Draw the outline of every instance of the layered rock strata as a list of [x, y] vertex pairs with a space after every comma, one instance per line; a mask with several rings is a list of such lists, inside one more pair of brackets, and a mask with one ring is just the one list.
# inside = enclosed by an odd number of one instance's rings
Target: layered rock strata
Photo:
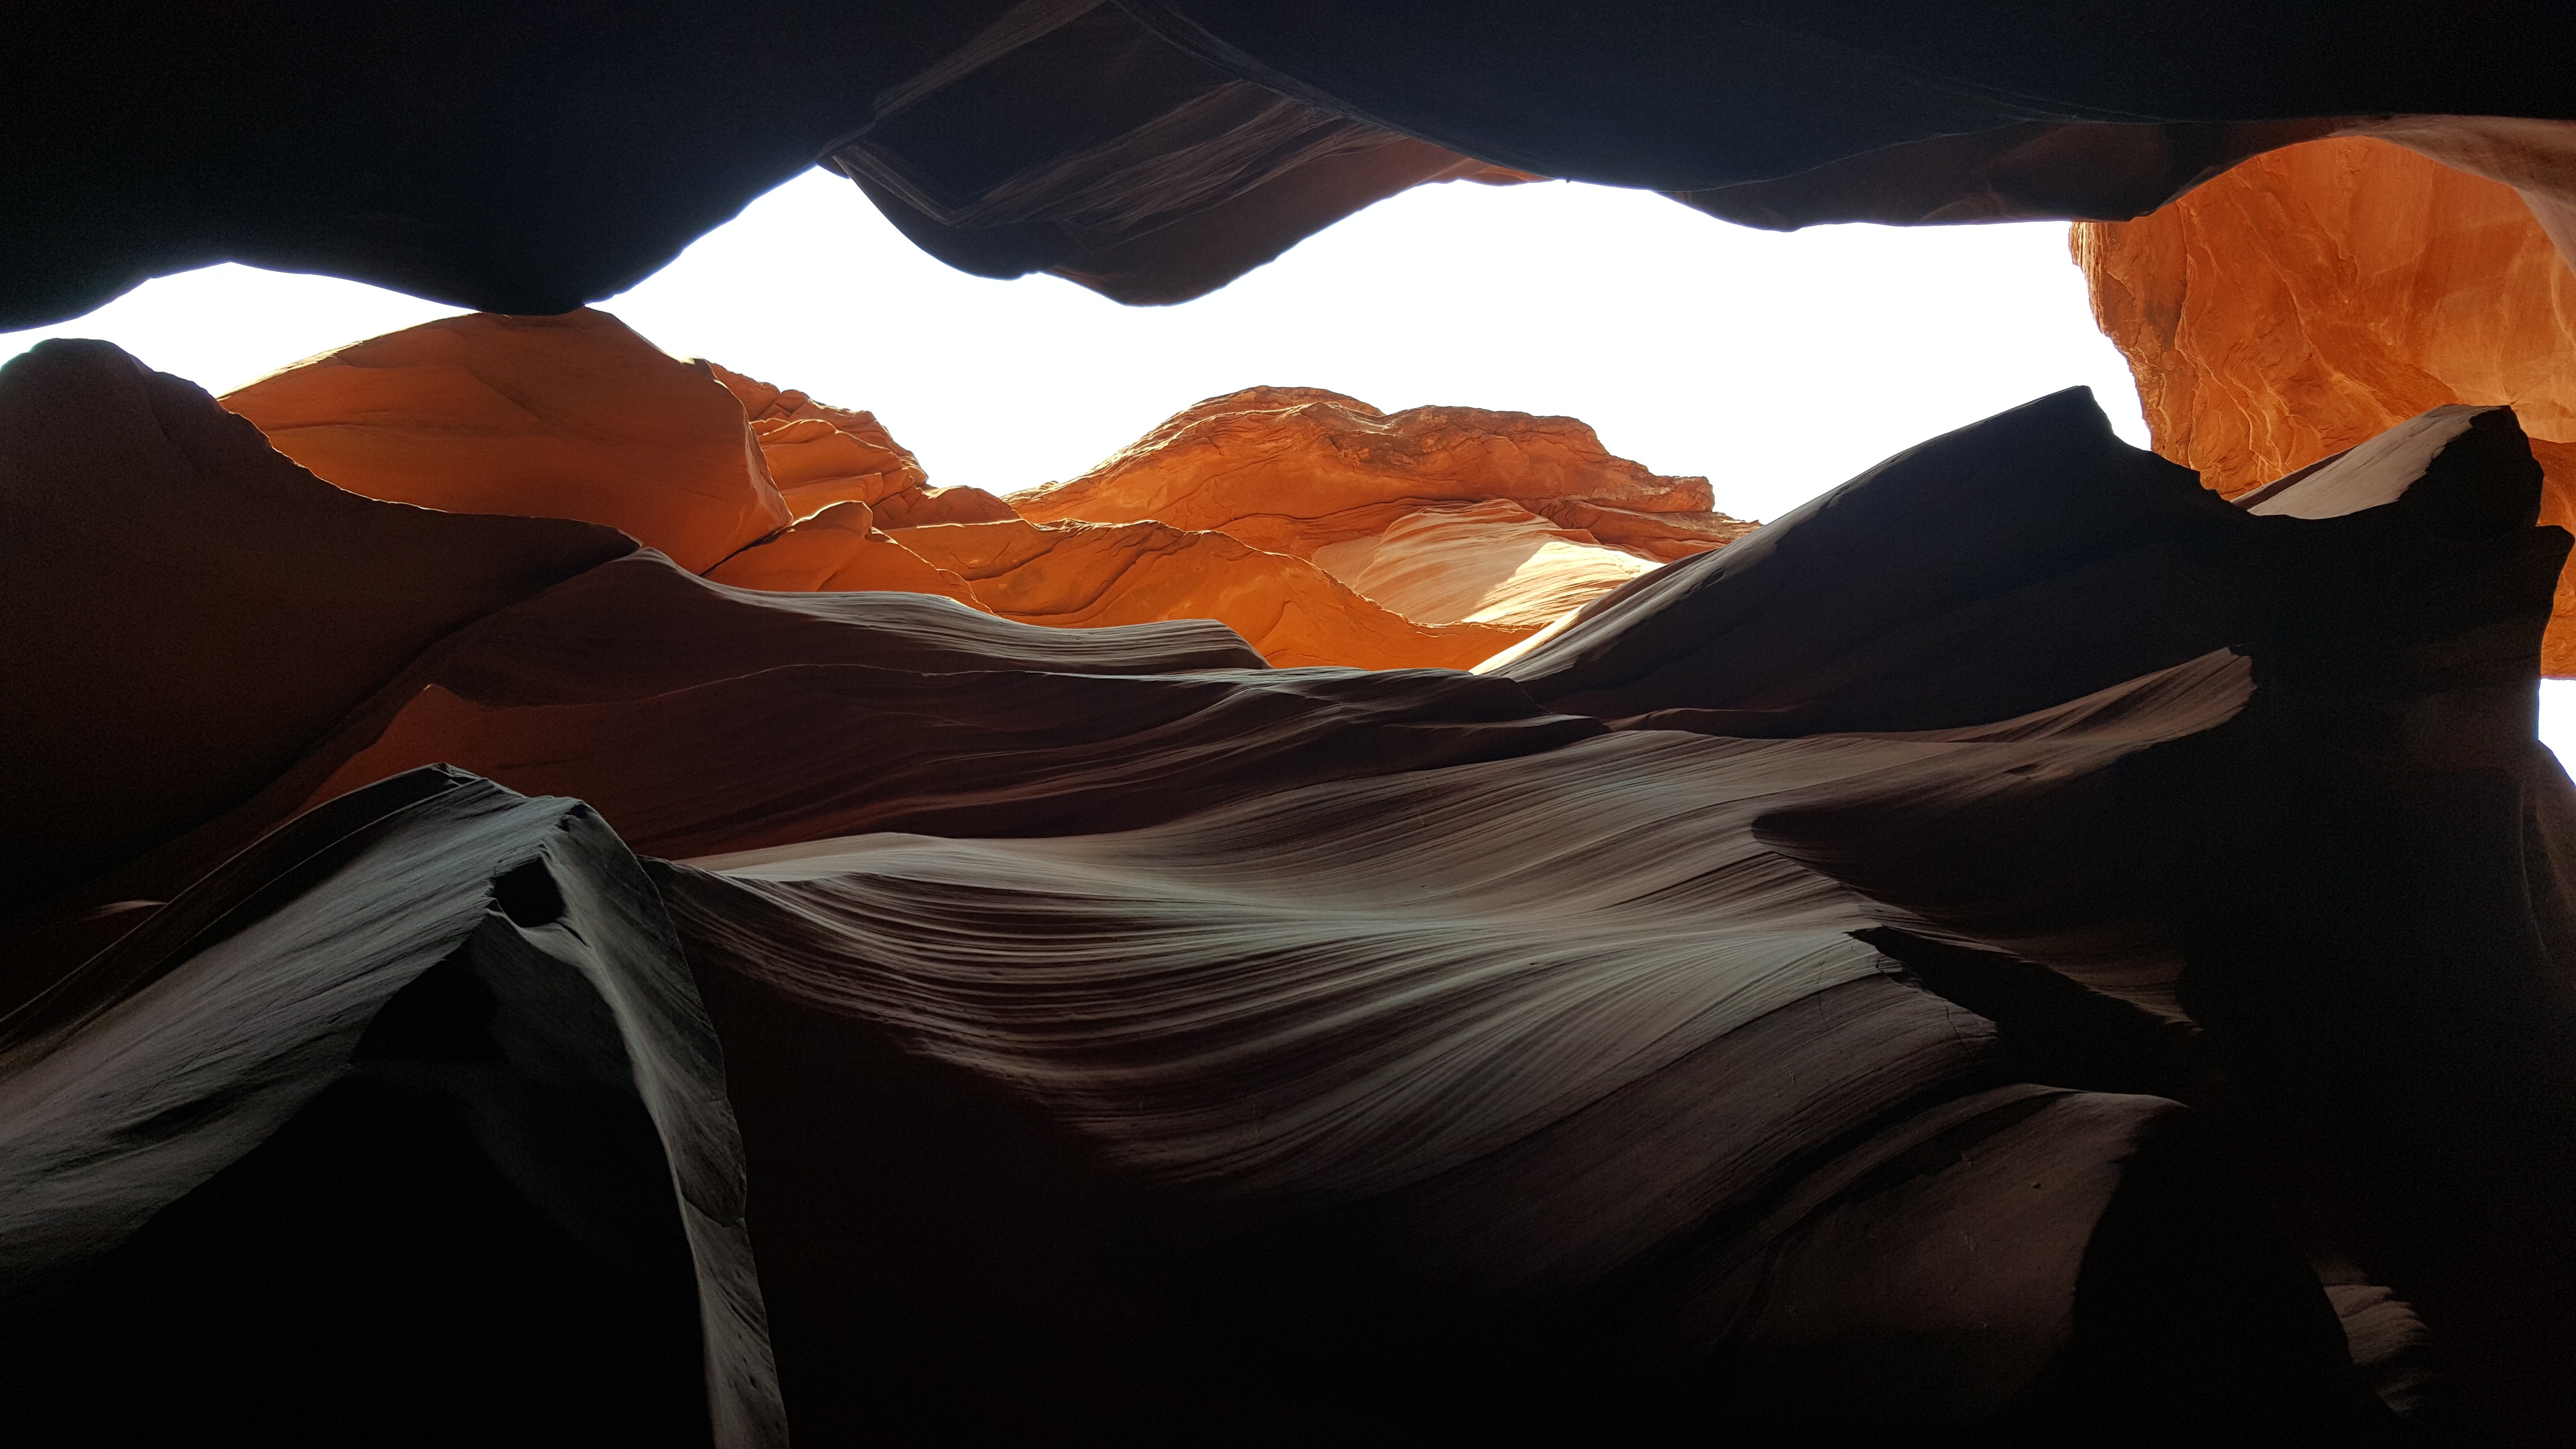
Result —
[[1029, 519], [1121, 522], [1151, 518], [1187, 528], [1223, 531], [1261, 548], [1311, 558], [1324, 548], [1381, 533], [1394, 519], [1440, 505], [1507, 501], [1567, 528], [1592, 532], [1599, 543], [1660, 562], [1686, 556], [1737, 538], [1755, 526], [1716, 512], [1707, 479], [1664, 477], [1606, 451], [1590, 428], [1575, 419], [1446, 407], [1414, 408], [1390, 415], [1354, 398], [1316, 388], [1259, 387], [1208, 399], [1182, 411], [1081, 477], [1014, 495], [1012, 505]]
[[1426, 625], [1482, 624], [1511, 629], [1508, 644], [1656, 564], [1722, 546], [1757, 526], [1714, 511], [1707, 479], [1663, 477], [1605, 451], [1591, 429], [1574, 419], [1430, 406], [1391, 414], [1323, 389], [1263, 387], [1201, 401], [1078, 478], [1014, 495], [1010, 503], [1029, 519], [1121, 523], [1148, 519], [1222, 534], [1314, 564], [1360, 593]]
[[[77, 879], [30, 880], [13, 943], [93, 922], [97, 948], [11, 955], [22, 1004], [0, 1022], [0, 1200], [20, 1225], [0, 1288], [1, 1365], [19, 1418], [220, 1430], [257, 1406], [273, 1436], [319, 1438], [476, 1372], [456, 1433], [564, 1436], [633, 1409], [646, 1442], [1231, 1435], [1248, 1425], [1377, 1438], [2015, 1435], [2043, 1442], [2391, 1442], [2399, 1402], [2435, 1437], [2528, 1440], [2563, 1422], [2576, 1264], [2554, 1219], [2576, 1180], [2564, 1132], [2576, 791], [2530, 736], [2533, 664], [2567, 535], [2534, 525], [2540, 479], [2508, 412], [2440, 412], [2239, 509], [2116, 438], [2081, 395], [2059, 395], [1921, 446], [1748, 540], [1629, 584], [1497, 674], [1270, 668], [1220, 625], [1041, 630], [915, 594], [748, 592], [631, 551], [424, 636], [387, 633], [330, 591], [289, 597], [266, 629], [363, 654], [347, 704], [236, 805], [241, 764], [170, 751], [173, 791], [221, 810], [211, 822], [106, 795], [93, 829], [130, 853]], [[234, 686], [161, 647], [163, 621], [217, 601], [173, 560], [266, 557], [315, 514], [404, 516], [246, 449], [129, 483], [140, 504], [265, 476], [301, 479], [285, 513], [129, 511], [119, 607], [96, 612], [84, 655], [152, 686], [155, 719], [191, 719]], [[108, 408], [12, 407], [10, 498], [65, 498], [90, 477], [18, 466], [142, 425], [247, 440], [205, 397], [95, 348], [54, 347], [0, 372], [0, 403], [127, 371]], [[64, 673], [37, 701], [47, 770], [115, 727], [132, 699]], [[88, 515], [45, 505], [6, 544], [38, 597], [93, 565]], [[349, 1368], [349, 1401], [295, 1387], [334, 1344], [428, 1345]], [[535, 790], [579, 787], [599, 812], [410, 767], [432, 751]], [[574, 1345], [534, 1375], [476, 1357], [538, 1326]], [[455, 519], [513, 547], [577, 536], [544, 519]], [[503, 1336], [453, 1331], [463, 1302], [511, 1305]]]

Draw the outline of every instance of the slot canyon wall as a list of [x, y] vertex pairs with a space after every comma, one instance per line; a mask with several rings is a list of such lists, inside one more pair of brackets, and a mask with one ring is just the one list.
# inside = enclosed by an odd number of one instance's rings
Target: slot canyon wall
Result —
[[[2576, 1421], [2576, 786], [2533, 732], [2537, 677], [2569, 672], [2569, 15], [2537, 3], [2453, 16], [2329, 6], [1714, 5], [1290, 6], [1259, 0], [939, 6], [320, 12], [175, 17], [114, 48], [54, 13], [20, 47], [86, 98], [12, 126], [0, 293], [17, 321], [74, 314], [149, 275], [228, 257], [362, 278], [491, 309], [349, 344], [217, 399], [97, 341], [47, 341], [0, 369], [0, 844], [0, 1422], [38, 1442], [800, 1445], [945, 1442], [2535, 1445]], [[2081, 388], [1965, 423], [1760, 526], [1724, 515], [1718, 489], [1612, 457], [1580, 421], [1266, 386], [1195, 402], [1086, 473], [1001, 495], [938, 484], [887, 419], [655, 347], [595, 301], [809, 163], [846, 175], [925, 251], [988, 277], [1046, 272], [1128, 302], [1185, 301], [1406, 185], [1584, 176], [1755, 225], [2070, 216], [2099, 319], [2135, 367], [2157, 446], [2128, 447]]]
[[[2560, 525], [2576, 523], [2576, 255], [2576, 126], [2489, 127], [2466, 156], [2456, 134], [2439, 147], [2477, 169], [2458, 169], [2377, 136], [2321, 140], [2255, 157], [2151, 216], [2129, 222], [2078, 224], [2073, 243], [2103, 328], [2128, 355], [2158, 451], [2201, 472], [2208, 487], [2235, 497], [2359, 444], [2425, 409], [2456, 403], [2513, 405], [2547, 474], [2543, 516]], [[2576, 578], [2563, 584], [2543, 666], [2552, 675], [2576, 674]]]

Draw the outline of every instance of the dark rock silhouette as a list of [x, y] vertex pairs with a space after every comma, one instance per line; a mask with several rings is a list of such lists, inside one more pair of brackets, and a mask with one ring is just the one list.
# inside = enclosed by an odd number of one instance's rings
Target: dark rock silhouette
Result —
[[[988, 276], [1051, 271], [1129, 302], [1173, 302], [1210, 290], [1350, 212], [1424, 180], [1553, 176], [1685, 193], [1717, 213], [1752, 221], [2137, 214], [2228, 159], [2298, 136], [2305, 118], [2576, 116], [2561, 74], [2576, 20], [2545, 0], [2508, 0], [2465, 24], [2438, 8], [2379, 6], [2363, 24], [2332, 0], [2129, 0], [2117, 6], [1842, 0], [1510, 4], [1467, 12], [1422, 0], [1326, 7], [1272, 0], [984, 0], [862, 9], [792, 0], [751, 11], [698, 4], [606, 12], [544, 4], [461, 10], [406, 1], [353, 14], [309, 4], [159, 16], [102, 46], [100, 15], [60, 6], [28, 15], [5, 64], [12, 206], [0, 224], [0, 327], [75, 316], [150, 277], [226, 260], [341, 275], [496, 313], [559, 313], [630, 287], [755, 197], [820, 159], [855, 178], [908, 236], [945, 261]], [[1924, 146], [1886, 175], [1869, 155]]]

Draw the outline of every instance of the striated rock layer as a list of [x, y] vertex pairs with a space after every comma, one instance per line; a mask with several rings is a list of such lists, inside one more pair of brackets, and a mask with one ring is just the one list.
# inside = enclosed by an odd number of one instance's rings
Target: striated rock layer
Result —
[[[2576, 273], [2542, 222], [2576, 200], [2576, 128], [2494, 123], [2411, 139], [2529, 188], [2524, 192], [2376, 138], [2323, 140], [2254, 158], [2161, 211], [2134, 222], [2078, 225], [2073, 239], [2101, 325], [2129, 358], [2158, 451], [2200, 471], [2210, 487], [2235, 497], [2364, 441], [2422, 411], [2449, 403], [2512, 404], [2549, 476], [2543, 513], [2554, 522], [2576, 524]], [[2563, 585], [2545, 667], [2554, 675], [2576, 674], [2576, 578]]]
[[[2567, 1420], [2576, 1259], [2556, 1218], [2572, 1191], [2576, 789], [2530, 736], [2533, 663], [2568, 536], [2534, 525], [2540, 478], [2508, 411], [2439, 410], [2241, 509], [2117, 438], [2081, 394], [2060, 394], [1917, 447], [1754, 537], [1630, 583], [1500, 671], [1273, 669], [1219, 624], [1040, 629], [912, 593], [769, 593], [714, 584], [647, 550], [586, 560], [430, 633], [387, 633], [339, 587], [274, 596], [263, 629], [351, 656], [332, 723], [279, 729], [281, 764], [165, 751], [166, 793], [220, 813], [102, 793], [90, 828], [131, 855], [22, 885], [0, 1045], [0, 1374], [16, 1417], [152, 1436], [245, 1423], [316, 1443], [411, 1412], [460, 1437], [562, 1439], [631, 1411], [636, 1443], [1305, 1438], [1834, 1441], [2397, 1443], [2401, 1405], [2436, 1442], [2540, 1442]], [[307, 516], [417, 519], [241, 449], [126, 477], [118, 598], [85, 619], [82, 657], [149, 688], [150, 720], [194, 721], [242, 687], [161, 646], [168, 619], [230, 610], [181, 561], [286, 557]], [[202, 395], [93, 346], [55, 346], [0, 372], [11, 458], [95, 458], [101, 433], [248, 434]], [[33, 598], [71, 587], [97, 551], [69, 478], [13, 465], [0, 485], [43, 501], [2, 544]], [[36, 770], [86, 769], [137, 699], [64, 669], [32, 696]], [[600, 534], [541, 519], [452, 518], [495, 550]], [[235, 513], [164, 505], [259, 480], [284, 503]], [[89, 409], [28, 406], [122, 375]], [[13, 658], [56, 621], [9, 614]], [[54, 826], [13, 820], [21, 858]]]

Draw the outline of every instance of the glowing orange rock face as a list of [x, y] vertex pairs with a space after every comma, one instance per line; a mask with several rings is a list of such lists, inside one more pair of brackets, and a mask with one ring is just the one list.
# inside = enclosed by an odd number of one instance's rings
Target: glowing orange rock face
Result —
[[782, 389], [710, 363], [711, 372], [736, 398], [757, 439], [773, 480], [797, 518], [805, 518], [836, 502], [854, 500], [872, 505], [899, 491], [924, 485], [928, 475], [911, 452], [898, 444], [873, 414], [819, 403], [801, 391]]
[[767, 541], [738, 552], [704, 574], [708, 579], [731, 586], [777, 592], [819, 592], [892, 591], [938, 594], [981, 609], [965, 580], [933, 565], [874, 527], [872, 513], [865, 503], [850, 501], [835, 504]]
[[933, 564], [966, 578], [983, 608], [1009, 619], [1070, 628], [1210, 617], [1233, 628], [1274, 666], [1342, 665], [1368, 668], [1469, 667], [1520, 639], [1530, 629], [1485, 623], [1423, 624], [1380, 605], [1304, 560], [1254, 548], [1224, 533], [1180, 529], [1154, 521], [1107, 525], [1010, 522], [926, 526], [904, 531], [901, 543]]
[[[2313, 142], [2254, 158], [2154, 214], [2132, 222], [2078, 224], [2073, 249], [2090, 282], [2097, 320], [2130, 360], [2158, 451], [2200, 471], [2209, 487], [2232, 497], [2361, 442], [2411, 416], [2452, 402], [2513, 405], [2548, 478], [2542, 520], [2576, 528], [2576, 275], [2516, 190], [2373, 138]], [[2550, 675], [2576, 675], [2576, 580], [2562, 580], [2544, 662]]]
[[1210, 399], [1183, 411], [1085, 476], [1018, 495], [1010, 501], [1029, 519], [1121, 523], [1152, 519], [1184, 529], [1219, 532], [1273, 553], [1309, 561], [1354, 591], [1424, 626], [1490, 625], [1522, 637], [1649, 568], [1731, 542], [1754, 526], [1713, 511], [1706, 479], [1664, 477], [1607, 452], [1589, 427], [1575, 420], [1464, 408], [1423, 407], [1388, 415], [1356, 399], [1319, 389], [1264, 387]]
[[1664, 477], [1605, 451], [1591, 428], [1575, 419], [1452, 407], [1422, 407], [1391, 414], [1324, 389], [1259, 387], [1205, 400], [1183, 411], [1082, 477], [1014, 496], [1020, 514], [1037, 521], [1125, 522], [1151, 518], [1183, 528], [1222, 531], [1258, 547], [1306, 558], [1330, 544], [1381, 533], [1397, 518], [1435, 504], [1509, 500], [1536, 515], [1592, 532], [1600, 541], [1659, 561], [1688, 556], [1739, 537], [1752, 526], [1715, 512], [1706, 478]]
[[277, 449], [327, 481], [364, 496], [446, 510], [577, 519], [613, 526], [699, 571], [792, 522], [736, 400], [704, 364], [671, 358], [609, 314], [586, 309], [556, 317], [459, 316], [356, 343], [283, 370], [223, 398], [225, 406], [255, 423]]
[[718, 584], [774, 592], [894, 591], [933, 594], [1010, 619], [1072, 628], [1210, 617], [1233, 627], [1273, 665], [1469, 668], [1654, 566], [1729, 542], [1752, 526], [1711, 511], [1705, 479], [1661, 477], [1608, 452], [1575, 420], [1442, 407], [1388, 415], [1348, 397], [1312, 389], [1253, 389], [1188, 408], [1084, 478], [1022, 495], [1028, 512], [977, 488], [932, 488], [922, 464], [875, 418], [705, 362], [672, 359], [609, 315], [587, 310], [558, 318], [459, 317], [356, 344], [275, 374], [226, 399], [292, 457], [357, 493], [436, 508], [572, 518], [616, 526]]
[[882, 526], [900, 528], [935, 522], [975, 522], [1004, 520], [1018, 516], [996, 496], [976, 488], [929, 488], [925, 469], [871, 413], [825, 405], [802, 391], [782, 389], [710, 363], [712, 374], [736, 396], [757, 439], [771, 476], [796, 517], [803, 520], [836, 503], [855, 500], [869, 506]]

